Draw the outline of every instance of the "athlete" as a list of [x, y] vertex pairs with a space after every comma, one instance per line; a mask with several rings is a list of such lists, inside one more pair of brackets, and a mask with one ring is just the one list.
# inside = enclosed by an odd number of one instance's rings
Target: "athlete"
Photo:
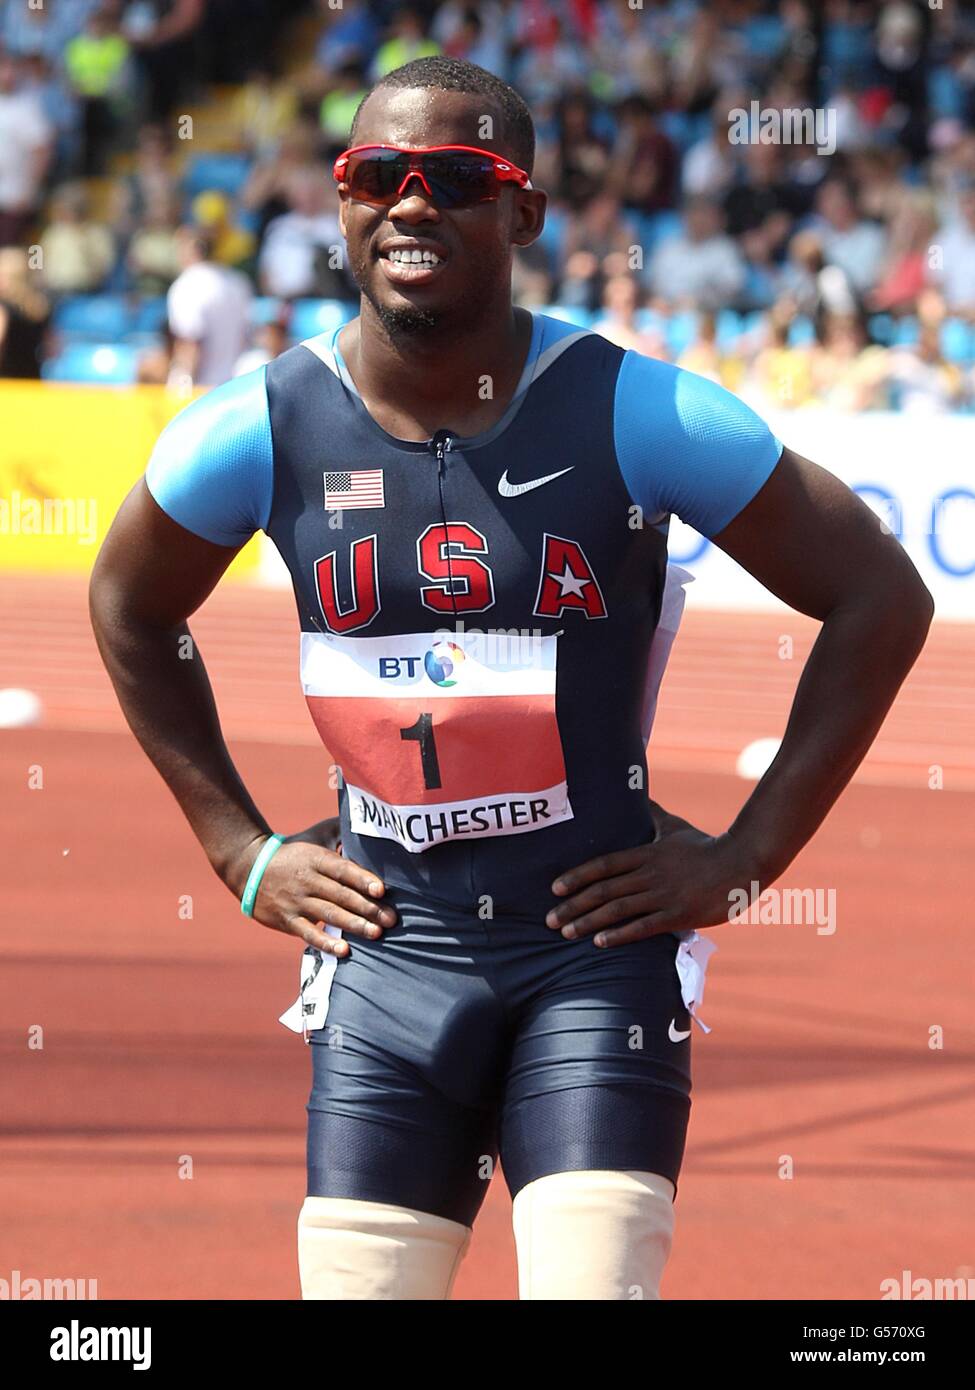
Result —
[[[547, 195], [531, 184], [534, 136], [530, 113], [512, 88], [474, 64], [438, 57], [414, 61], [382, 78], [358, 107], [347, 150], [335, 164], [349, 264], [362, 293], [359, 316], [193, 402], [169, 425], [111, 528], [91, 578], [91, 608], [97, 640], [132, 729], [177, 798], [215, 871], [257, 923], [303, 940], [301, 996], [284, 1020], [306, 1033], [314, 1071], [308, 1110], [308, 1184], [297, 1227], [302, 1296], [311, 1299], [446, 1299], [498, 1158], [512, 1197], [522, 1299], [655, 1299], [670, 1245], [690, 1101], [690, 1032], [695, 990], [685, 988], [680, 955], [698, 929], [729, 921], [730, 893], [776, 879], [814, 833], [862, 759], [926, 636], [933, 603], [901, 546], [840, 480], [780, 445], [760, 418], [718, 385], [511, 302], [511, 256], [542, 233]], [[712, 836], [654, 806], [647, 787], [646, 740], [673, 620], [675, 585], [666, 583], [669, 517], [690, 522], [793, 608], [821, 620], [777, 757], [725, 832]], [[260, 529], [274, 541], [292, 576], [300, 631], [300, 676], [311, 714], [341, 775], [340, 822], [275, 835], [241, 781], [225, 747], [202, 659], [184, 660], [187, 623], [242, 545]]]

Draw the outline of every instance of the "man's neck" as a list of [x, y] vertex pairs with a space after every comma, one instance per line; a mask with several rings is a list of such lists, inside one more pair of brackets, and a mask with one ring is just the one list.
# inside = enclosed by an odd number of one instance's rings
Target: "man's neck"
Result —
[[458, 329], [452, 326], [418, 335], [391, 336], [366, 300], [359, 317], [340, 333], [339, 346], [348, 369], [363, 400], [373, 417], [389, 432], [402, 438], [427, 438], [443, 427], [463, 436], [486, 430], [504, 413], [518, 385], [530, 346], [532, 329], [531, 314], [509, 304], [499, 313], [480, 319], [476, 327]]

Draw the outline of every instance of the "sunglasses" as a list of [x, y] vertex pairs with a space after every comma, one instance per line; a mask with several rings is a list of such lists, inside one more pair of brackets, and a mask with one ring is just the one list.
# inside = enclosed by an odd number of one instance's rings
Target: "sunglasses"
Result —
[[528, 174], [500, 156], [476, 147], [460, 146], [442, 146], [411, 149], [389, 145], [367, 145], [350, 148], [335, 160], [332, 172], [337, 183], [346, 184], [353, 200], [389, 207], [400, 201], [411, 178], [418, 178], [432, 201], [440, 208], [463, 208], [499, 198], [504, 183], [512, 182], [521, 187], [532, 188]]

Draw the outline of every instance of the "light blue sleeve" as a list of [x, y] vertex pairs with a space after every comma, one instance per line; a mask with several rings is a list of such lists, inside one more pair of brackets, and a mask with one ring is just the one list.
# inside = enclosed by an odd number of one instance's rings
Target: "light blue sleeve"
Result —
[[694, 373], [629, 350], [623, 358], [617, 378], [614, 419], [615, 442], [618, 464], [633, 501], [641, 506], [648, 522], [672, 513], [708, 538], [720, 532], [757, 494], [778, 462], [783, 446], [760, 417], [728, 390]]
[[273, 452], [264, 366], [212, 389], [180, 412], [162, 431], [147, 465], [145, 481], [155, 501], [172, 519], [195, 534], [220, 545], [238, 547], [269, 523], [273, 489]]

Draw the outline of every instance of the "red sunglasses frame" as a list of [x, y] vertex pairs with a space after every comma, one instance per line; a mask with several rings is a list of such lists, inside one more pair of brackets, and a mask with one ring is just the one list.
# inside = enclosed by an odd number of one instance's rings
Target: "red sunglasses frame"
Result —
[[[395, 145], [372, 143], [349, 148], [337, 157], [333, 166], [333, 176], [338, 184], [345, 182], [345, 173], [350, 156], [368, 150], [393, 150], [399, 153], [412, 156], [421, 156], [427, 153], [446, 151], [457, 151], [473, 153], [494, 161], [496, 177], [499, 183], [512, 182], [530, 190], [533, 186], [528, 174], [505, 158], [482, 148], [455, 144], [427, 147], [403, 147]], [[397, 192], [397, 196], [402, 196], [404, 189], [413, 176], [420, 178], [428, 196], [433, 196], [419, 159], [411, 159], [409, 168]], [[494, 199], [483, 199], [479, 201], [489, 201]]]

